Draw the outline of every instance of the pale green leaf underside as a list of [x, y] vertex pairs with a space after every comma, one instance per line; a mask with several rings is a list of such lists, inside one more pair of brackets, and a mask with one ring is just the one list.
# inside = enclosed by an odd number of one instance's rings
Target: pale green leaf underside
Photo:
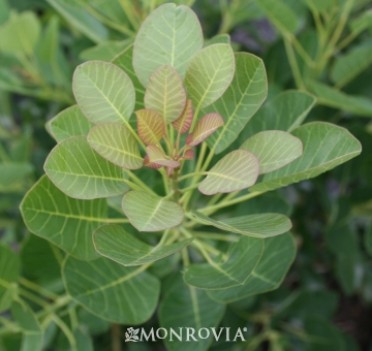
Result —
[[72, 257], [68, 257], [64, 262], [62, 270], [64, 283], [69, 294], [75, 301], [79, 303], [91, 312], [106, 320], [113, 322], [130, 325], [143, 323], [149, 319], [155, 310], [159, 296], [160, 284], [156, 278], [147, 273], [143, 272], [139, 273], [133, 268], [126, 268], [106, 258], [101, 258], [89, 262], [77, 260]]
[[123, 198], [122, 208], [125, 214], [133, 226], [140, 231], [148, 232], [149, 231], [159, 231], [174, 227], [178, 225], [182, 222], [184, 215], [182, 208], [177, 203], [140, 191], [129, 191]]
[[357, 156], [361, 151], [361, 147], [360, 142], [345, 129], [334, 125], [322, 122], [314, 122], [304, 125], [294, 130], [292, 134], [303, 142], [304, 148], [303, 155], [292, 163], [278, 170], [264, 176], [262, 180], [251, 188], [252, 191], [268, 191], [307, 179], [315, 177]]
[[236, 68], [235, 75], [231, 84], [222, 97], [202, 112], [204, 113], [211, 112], [217, 112], [225, 119], [225, 124], [222, 129], [216, 132], [207, 142], [211, 148], [214, 144], [216, 154], [220, 153], [233, 143], [243, 129], [262, 104], [267, 95], [267, 80], [265, 67], [261, 59], [251, 54], [245, 53], [235, 53], [236, 63]]
[[182, 79], [176, 70], [170, 65], [160, 66], [151, 76], [145, 94], [145, 105], [146, 109], [151, 109], [161, 114], [167, 124], [176, 120], [182, 113], [185, 107], [186, 101], [186, 93], [183, 84]]
[[203, 47], [203, 36], [200, 24], [198, 19], [194, 12], [189, 8], [183, 5], [177, 6], [174, 4], [164, 4], [151, 13], [143, 23], [136, 37], [133, 52], [133, 63], [134, 69], [141, 83], [146, 87], [150, 77], [155, 71], [159, 67], [163, 65], [172, 65], [183, 76], [190, 59]]
[[187, 284], [198, 288], [211, 290], [218, 289], [223, 289], [243, 285], [251, 272], [259, 261], [263, 251], [264, 245], [264, 241], [260, 239], [248, 237], [242, 237], [238, 242], [231, 244], [227, 256], [227, 260], [223, 262], [214, 261], [212, 266], [210, 263], [194, 264], [190, 265], [186, 270], [184, 274], [184, 278]]
[[[16, 294], [16, 283], [19, 277], [20, 273], [20, 260], [16, 253], [11, 250], [6, 246], [0, 244], [0, 312], [6, 310], [11, 306], [12, 301]], [[10, 286], [13, 285], [13, 288]]]
[[227, 193], [247, 188], [255, 183], [259, 172], [259, 166], [257, 158], [252, 154], [244, 150], [235, 150], [225, 156], [219, 161], [207, 172], [207, 176], [199, 185], [198, 190], [206, 195], [211, 195], [219, 193]]
[[87, 140], [91, 147], [104, 158], [116, 165], [128, 169], [137, 169], [142, 167], [143, 163], [143, 159], [140, 154], [137, 142], [127, 127], [121, 123], [110, 123], [108, 124], [103, 124], [97, 125], [90, 130]]
[[44, 170], [53, 183], [62, 191], [71, 197], [81, 199], [91, 199], [107, 197], [123, 194], [128, 189], [124, 177], [124, 170], [119, 167], [114, 165], [97, 154], [90, 146], [84, 137], [72, 137], [59, 144], [52, 150], [47, 159], [44, 166]]
[[93, 123], [122, 122], [127, 123], [134, 109], [135, 101], [135, 90], [132, 82], [126, 73], [117, 66], [109, 62], [97, 61], [89, 61], [78, 66], [75, 71], [73, 77], [73, 91], [77, 102], [84, 115]]
[[[164, 298], [160, 305], [159, 312], [159, 316], [160, 326], [164, 328], [173, 328], [177, 330], [186, 326], [200, 330], [200, 328], [210, 328], [218, 326], [224, 314], [225, 308], [224, 304], [217, 303], [208, 297], [205, 291], [186, 285], [183, 281], [181, 276], [174, 275]], [[209, 346], [212, 342], [212, 337], [205, 339], [200, 339], [196, 342], [182, 342], [175, 340], [172, 342], [165, 340], [168, 350], [173, 351], [204, 351], [208, 350]]]
[[92, 259], [98, 256], [93, 246], [92, 235], [93, 231], [107, 220], [107, 202], [101, 199], [95, 200], [78, 200], [68, 197], [52, 184], [50, 180], [44, 175], [29, 191], [26, 195], [21, 204], [21, 212], [25, 223], [29, 231], [42, 238], [47, 240], [67, 252], [81, 259]]
[[134, 70], [132, 61], [133, 53], [133, 43], [115, 57], [112, 62], [120, 67], [124, 72], [128, 74], [134, 86], [135, 90], [136, 99], [135, 106], [135, 110], [144, 109], [144, 100], [145, 90], [144, 88], [138, 79]]
[[288, 217], [281, 214], [269, 213], [249, 215], [215, 220], [196, 212], [192, 213], [192, 218], [199, 223], [204, 225], [211, 226], [230, 232], [258, 238], [263, 238], [275, 236], [285, 233], [292, 227], [291, 222]]
[[124, 266], [135, 266], [150, 263], [171, 255], [179, 251], [191, 243], [192, 239], [185, 240], [169, 245], [151, 246], [129, 233], [122, 227], [118, 225], [104, 225], [96, 230], [93, 238], [96, 250], [99, 254], [108, 258]]
[[229, 44], [215, 44], [205, 48], [196, 55], [191, 61], [187, 69], [185, 80], [185, 86], [191, 99], [198, 110], [211, 104], [221, 97], [229, 86], [234, 76], [235, 68], [235, 60], [233, 50]]
[[312, 95], [302, 92], [294, 90], [288, 90], [277, 95], [260, 109], [253, 117], [246, 127], [243, 133], [244, 138], [243, 141], [248, 137], [259, 132], [269, 130], [279, 130], [291, 132], [292, 130], [301, 125], [304, 120], [311, 109], [315, 104], [316, 100]]
[[290, 266], [295, 258], [296, 248], [294, 240], [290, 234], [286, 234], [271, 238], [264, 239], [264, 247], [262, 255], [259, 261], [252, 271], [248, 272], [246, 280], [244, 285], [222, 290], [207, 291], [209, 296], [218, 301], [228, 303], [235, 301], [254, 295], [276, 289], [280, 285], [287, 273]]
[[62, 111], [49, 121], [46, 126], [48, 131], [51, 135], [58, 143], [73, 136], [82, 136], [87, 135], [92, 125], [83, 114], [77, 105], [74, 105]]
[[263, 131], [265, 132], [260, 132], [254, 135], [244, 142], [241, 148], [250, 152], [256, 156], [259, 162], [260, 168], [260, 174], [268, 173], [281, 168], [290, 163], [299, 157], [300, 157], [303, 151], [303, 146], [301, 140], [284, 131]]

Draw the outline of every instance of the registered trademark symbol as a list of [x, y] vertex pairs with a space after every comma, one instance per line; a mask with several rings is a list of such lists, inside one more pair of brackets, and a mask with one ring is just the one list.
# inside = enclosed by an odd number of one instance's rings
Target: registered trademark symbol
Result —
[[245, 332], [247, 332], [248, 328], [247, 330], [247, 327], [244, 327], [243, 330]]

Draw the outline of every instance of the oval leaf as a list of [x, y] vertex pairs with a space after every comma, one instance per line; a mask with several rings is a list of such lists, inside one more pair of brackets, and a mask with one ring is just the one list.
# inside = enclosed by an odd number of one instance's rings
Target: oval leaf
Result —
[[47, 159], [44, 166], [44, 170], [53, 183], [62, 191], [73, 198], [84, 199], [91, 199], [107, 197], [123, 194], [127, 189], [126, 183], [124, 177], [124, 171], [106, 160], [93, 151], [84, 137], [74, 137], [66, 140], [59, 144], [52, 150]]
[[20, 206], [23, 219], [29, 231], [42, 238], [47, 240], [67, 252], [79, 258], [88, 260], [98, 256], [94, 248], [92, 238], [92, 232], [107, 220], [107, 206], [106, 201], [101, 199], [95, 200], [78, 200], [68, 197], [52, 184], [50, 180], [44, 175], [27, 193]]
[[127, 123], [134, 109], [135, 99], [135, 91], [132, 82], [126, 73], [117, 66], [109, 62], [97, 61], [89, 61], [78, 66], [75, 71], [73, 77], [73, 89], [74, 95], [80, 108], [88, 119], [93, 123], [122, 122]]
[[220, 219], [216, 220], [208, 217], [196, 212], [192, 213], [192, 218], [197, 222], [201, 224], [218, 228], [222, 230], [258, 238], [263, 238], [275, 236], [282, 234], [291, 229], [292, 225], [290, 219], [284, 215], [272, 213], [256, 214], [237, 217]]
[[68, 257], [65, 261], [62, 268], [64, 283], [69, 294], [77, 302], [96, 315], [111, 322], [126, 324], [140, 324], [148, 320], [154, 312], [157, 305], [160, 289], [160, 283], [156, 278], [140, 269], [128, 268], [122, 266], [106, 258], [101, 258], [89, 262], [77, 260], [72, 257]]
[[187, 284], [194, 286], [198, 288], [211, 290], [218, 289], [223, 289], [241, 285], [243, 285], [249, 276], [249, 272], [251, 272], [259, 261], [264, 248], [264, 243], [261, 239], [246, 237], [242, 237], [238, 242], [231, 244], [227, 253], [227, 261], [216, 261], [212, 264], [208, 263], [190, 265], [185, 271], [184, 278]]
[[304, 151], [302, 156], [288, 165], [276, 171], [270, 173], [264, 176], [261, 182], [252, 187], [251, 191], [268, 191], [307, 179], [312, 178], [333, 168], [357, 156], [361, 151], [361, 145], [359, 141], [345, 129], [334, 125], [322, 122], [313, 122], [302, 126], [293, 131], [293, 135], [301, 140], [304, 145]]
[[217, 113], [209, 113], [201, 118], [195, 128], [191, 135], [189, 135], [186, 141], [189, 146], [195, 146], [203, 142], [219, 128], [223, 126], [224, 122], [223, 118]]
[[161, 140], [165, 133], [166, 127], [163, 117], [157, 112], [150, 110], [144, 109], [136, 112], [137, 120], [137, 127], [138, 133], [142, 141], [147, 145], [153, 144], [157, 144]]
[[140, 154], [137, 142], [126, 126], [120, 123], [111, 123], [109, 124], [103, 124], [97, 125], [90, 130], [87, 140], [92, 148], [105, 159], [117, 165], [126, 169], [137, 169], [142, 167], [143, 163], [143, 159]]
[[[177, 274], [168, 279], [169, 285], [169, 289], [167, 289], [165, 297], [160, 305], [159, 316], [160, 326], [164, 328], [172, 328], [177, 330], [186, 326], [198, 330], [202, 328], [216, 328], [219, 324], [225, 312], [225, 305], [213, 301], [204, 291], [185, 284], [181, 276]], [[209, 338], [198, 339], [198, 342], [193, 342], [191, 338], [189, 342], [178, 341], [176, 338], [172, 341], [164, 340], [168, 351], [203, 351], [208, 350], [213, 338], [212, 333]]]
[[143, 85], [146, 86], [150, 77], [157, 68], [164, 65], [172, 65], [183, 76], [189, 61], [203, 46], [203, 36], [200, 24], [198, 19], [194, 12], [189, 8], [183, 5], [179, 6], [172, 4], [163, 4], [150, 14], [143, 23], [136, 37], [133, 52], [133, 66], [137, 76]]
[[185, 78], [185, 86], [189, 95], [197, 109], [206, 107], [214, 102], [223, 95], [223, 94], [229, 86], [233, 78], [235, 70], [235, 60], [233, 50], [229, 44], [215, 44], [205, 48], [201, 51], [193, 58], [188, 67]]
[[171, 255], [179, 251], [191, 243], [192, 239], [185, 240], [169, 245], [159, 245], [153, 247], [138, 239], [129, 233], [122, 227], [118, 225], [104, 225], [96, 230], [93, 237], [96, 250], [100, 254], [124, 266], [135, 266], [150, 263]]
[[276, 289], [282, 282], [295, 258], [296, 252], [296, 246], [293, 238], [289, 233], [282, 235], [262, 240], [264, 243], [263, 251], [260, 259], [256, 266], [250, 271], [246, 271], [247, 275], [244, 285], [221, 290], [214, 290], [208, 291], [208, 295], [217, 301], [228, 303], [243, 299], [250, 296], [255, 295]]
[[186, 101], [186, 94], [181, 77], [175, 69], [172, 66], [166, 65], [157, 69], [151, 76], [145, 94], [145, 105], [146, 109], [154, 110], [161, 114], [167, 124], [168, 123], [175, 121], [182, 113], [185, 107]]
[[198, 190], [206, 195], [213, 195], [219, 193], [228, 193], [244, 189], [250, 187], [255, 183], [259, 173], [259, 164], [257, 158], [252, 154], [244, 150], [235, 150], [225, 156], [212, 167], [212, 169], [207, 172], [207, 176], [199, 185]]
[[259, 161], [260, 167], [260, 174], [268, 173], [281, 168], [290, 163], [299, 157], [300, 157], [303, 151], [303, 145], [301, 140], [293, 136], [289, 133], [281, 131], [265, 131], [256, 134], [243, 143], [240, 149], [244, 149], [254, 154]]
[[131, 191], [124, 195], [122, 204], [123, 210], [132, 225], [137, 229], [144, 232], [155, 231], [159, 231], [177, 226], [182, 222], [184, 215], [182, 208], [177, 203], [140, 191]]
[[46, 127], [51, 136], [59, 143], [66, 139], [70, 137], [77, 136], [86, 136], [92, 126], [92, 125], [83, 114], [78, 106], [74, 105], [64, 110], [57, 115], [48, 122]]
[[207, 142], [210, 147], [214, 146], [216, 154], [220, 153], [233, 143], [243, 129], [262, 104], [267, 95], [267, 80], [265, 68], [263, 61], [259, 58], [251, 54], [245, 53], [238, 53], [236, 56], [236, 69], [234, 78], [231, 84], [223, 96], [202, 112], [218, 112], [224, 117], [225, 121], [223, 128], [215, 133]]

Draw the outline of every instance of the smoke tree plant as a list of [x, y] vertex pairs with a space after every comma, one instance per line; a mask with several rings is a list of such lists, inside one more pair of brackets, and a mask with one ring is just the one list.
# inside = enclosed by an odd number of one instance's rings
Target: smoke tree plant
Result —
[[[77, 103], [60, 113], [48, 123], [48, 130], [57, 143], [45, 162], [45, 175], [29, 190], [21, 205], [22, 214], [29, 231], [52, 245], [61, 263], [63, 282], [67, 295], [57, 301], [56, 306], [33, 316], [35, 328], [48, 314], [67, 304], [73, 310], [80, 306], [97, 316], [113, 323], [136, 325], [147, 322], [157, 309], [161, 327], [218, 327], [228, 303], [274, 289], [281, 284], [296, 254], [290, 219], [279, 210], [275, 213], [267, 200], [255, 211], [239, 205], [276, 189], [316, 176], [349, 160], [361, 152], [360, 144], [346, 129], [324, 122], [302, 123], [316, 101], [311, 95], [298, 91], [285, 92], [278, 97], [281, 103], [262, 106], [267, 96], [267, 78], [262, 60], [250, 53], [234, 53], [227, 36], [219, 36], [205, 42], [198, 19], [191, 9], [183, 5], [165, 4], [153, 11], [142, 24], [133, 42], [109, 62], [89, 61], [77, 66], [73, 78], [73, 92]], [[13, 306], [13, 315], [27, 314], [15, 287], [8, 295], [2, 307]], [[75, 327], [53, 317], [71, 342], [76, 348]], [[166, 341], [169, 350], [187, 350], [187, 344]], [[207, 350], [212, 340], [205, 339], [192, 346], [198, 350]], [[243, 130], [248, 137], [242, 144], [236, 140]], [[13, 274], [7, 283], [17, 286], [17, 274]]]

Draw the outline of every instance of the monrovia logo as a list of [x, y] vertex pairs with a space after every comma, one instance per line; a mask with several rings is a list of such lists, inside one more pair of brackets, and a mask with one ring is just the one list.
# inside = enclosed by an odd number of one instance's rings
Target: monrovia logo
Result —
[[217, 328], [213, 327], [207, 328], [201, 328], [197, 329], [192, 327], [164, 328], [156, 328], [158, 329], [151, 328], [148, 332], [143, 328], [134, 329], [132, 326], [126, 330], [125, 337], [125, 342], [134, 342], [149, 341], [154, 342], [158, 340], [167, 340], [171, 342], [175, 341], [190, 342], [195, 342], [213, 337], [215, 341], [235, 342], [238, 341], [246, 341], [244, 334], [247, 332], [247, 328], [238, 328], [234, 331], [229, 327], [223, 327]]

